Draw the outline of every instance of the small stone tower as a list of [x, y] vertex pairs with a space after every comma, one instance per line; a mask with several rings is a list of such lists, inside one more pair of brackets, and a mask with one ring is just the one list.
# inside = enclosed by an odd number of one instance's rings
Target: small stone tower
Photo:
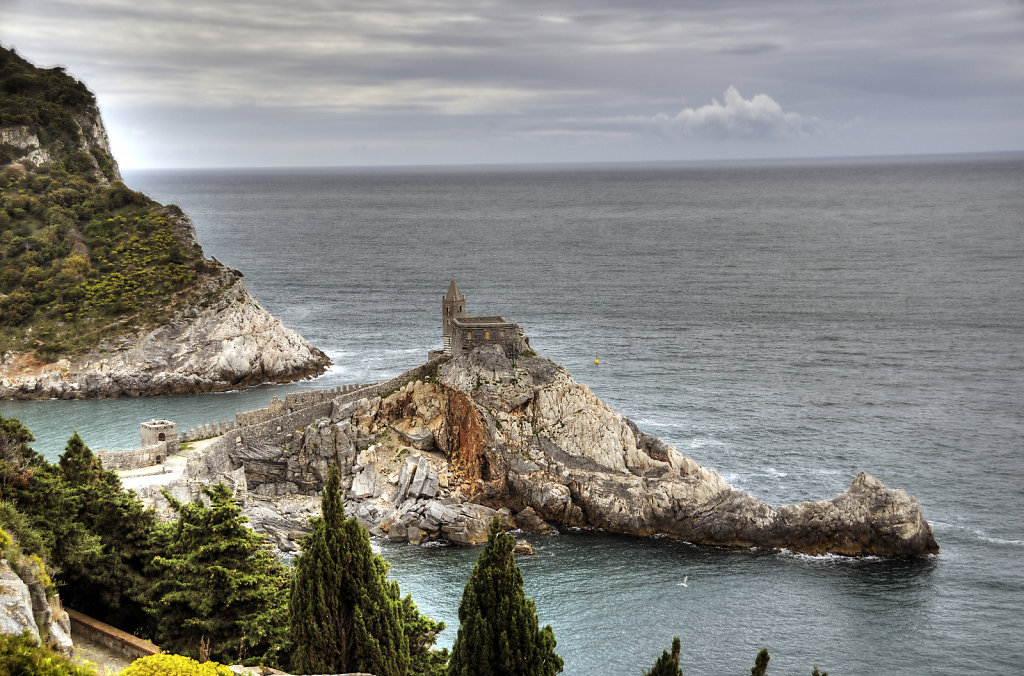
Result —
[[176, 424], [168, 420], [152, 420], [152, 421], [140, 423], [141, 447], [145, 448], [163, 444], [165, 449], [164, 456], [179, 452], [179, 445]]
[[447, 293], [442, 299], [443, 343], [443, 348], [445, 353], [451, 354], [452, 350], [452, 336], [453, 330], [452, 321], [456, 318], [466, 317], [466, 306], [465, 297], [459, 289], [453, 277]]

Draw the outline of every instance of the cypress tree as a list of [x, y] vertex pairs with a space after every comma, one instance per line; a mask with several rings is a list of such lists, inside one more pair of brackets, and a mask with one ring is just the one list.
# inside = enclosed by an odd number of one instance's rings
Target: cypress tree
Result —
[[513, 559], [514, 537], [500, 530], [499, 521], [496, 516], [490, 528], [488, 540], [466, 585], [459, 609], [460, 625], [448, 669], [448, 676], [552, 676], [562, 671], [563, 661], [554, 651], [556, 641], [550, 625], [540, 629], [534, 602], [525, 596], [521, 572]]
[[663, 651], [662, 655], [655, 662], [651, 670], [645, 672], [643, 676], [683, 676], [683, 673], [679, 667], [681, 644], [680, 638], [677, 636], [673, 639], [671, 655], [668, 651]]
[[770, 659], [769, 653], [766, 648], [762, 648], [756, 657], [755, 665], [751, 670], [751, 676], [766, 676], [768, 663]]
[[388, 567], [382, 558], [372, 552], [367, 531], [354, 517], [346, 520], [339, 487], [340, 481], [337, 468], [332, 467], [322, 495], [322, 518], [313, 521], [313, 533], [303, 541], [303, 552], [296, 561], [290, 601], [290, 628], [295, 647], [291, 670], [301, 673], [369, 672], [379, 676], [407, 676], [410, 659], [409, 642], [405, 632], [405, 612], [397, 583], [386, 580]]

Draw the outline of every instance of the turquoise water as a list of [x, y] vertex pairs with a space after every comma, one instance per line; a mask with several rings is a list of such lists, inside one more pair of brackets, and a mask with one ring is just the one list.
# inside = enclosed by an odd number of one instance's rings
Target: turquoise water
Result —
[[[0, 412], [25, 420], [39, 439], [36, 446], [54, 458], [74, 428], [96, 449], [133, 446], [141, 419], [168, 417], [185, 427], [226, 418], [290, 390], [380, 380], [421, 362], [440, 341], [440, 298], [455, 275], [473, 313], [502, 315], [524, 326], [536, 350], [562, 364], [610, 405], [738, 487], [774, 504], [833, 497], [862, 469], [918, 497], [942, 547], [940, 556], [917, 562], [812, 558], [785, 553], [720, 551], [669, 541], [579, 533], [533, 540], [539, 554], [521, 561], [542, 621], [553, 624], [568, 674], [639, 674], [680, 634], [685, 674], [746, 673], [762, 645], [772, 652], [771, 674], [810, 673], [813, 663], [835, 675], [920, 672], [951, 674], [1014, 670], [1022, 659], [1024, 584], [1024, 491], [1022, 487], [1024, 286], [1024, 158], [1006, 157], [765, 164], [524, 168], [129, 172], [129, 184], [190, 213], [207, 254], [243, 271], [254, 297], [329, 354], [336, 365], [319, 380], [227, 394], [84, 402], [2, 402]], [[441, 641], [453, 641], [458, 599], [477, 552], [471, 550], [383, 545], [395, 577], [423, 608], [450, 624]]]

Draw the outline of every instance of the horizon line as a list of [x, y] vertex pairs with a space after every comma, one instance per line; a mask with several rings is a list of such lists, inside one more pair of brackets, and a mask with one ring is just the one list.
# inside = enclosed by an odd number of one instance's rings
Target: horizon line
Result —
[[745, 158], [703, 158], [660, 160], [603, 160], [516, 162], [440, 163], [380, 164], [256, 165], [190, 166], [142, 166], [120, 167], [121, 171], [240, 171], [338, 169], [356, 170], [361, 169], [379, 170], [394, 169], [486, 169], [508, 168], [513, 169], [573, 168], [627, 166], [730, 165], [835, 163], [873, 161], [909, 161], [933, 159], [959, 159], [988, 157], [995, 158], [1002, 157], [1011, 158], [1017, 156], [1024, 158], [1024, 148], [1011, 150], [885, 154], [800, 156], [790, 157], [769, 156]]

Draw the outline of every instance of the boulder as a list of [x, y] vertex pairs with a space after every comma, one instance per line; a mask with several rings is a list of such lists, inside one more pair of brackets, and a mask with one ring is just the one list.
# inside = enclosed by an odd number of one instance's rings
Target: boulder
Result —
[[534, 554], [534, 550], [530, 542], [524, 539], [516, 540], [514, 547], [514, 552], [522, 554], [532, 555]]
[[556, 534], [558, 531], [551, 525], [540, 518], [532, 507], [527, 507], [515, 515], [515, 522], [518, 528], [527, 532], [541, 535]]

